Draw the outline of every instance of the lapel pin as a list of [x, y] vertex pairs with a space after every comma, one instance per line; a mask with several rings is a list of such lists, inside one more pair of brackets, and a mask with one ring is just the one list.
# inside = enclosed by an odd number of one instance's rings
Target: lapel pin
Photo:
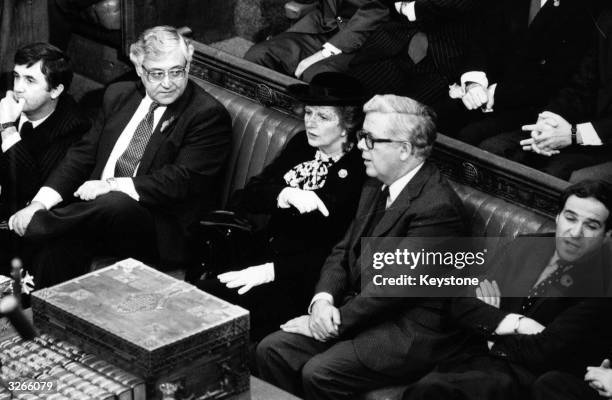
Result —
[[571, 287], [569, 286], [573, 285], [573, 278], [568, 274], [563, 274], [560, 280], [561, 285], [562, 285], [565, 287]]
[[162, 132], [163, 133], [174, 120], [175, 118], [175, 116], [172, 116], [167, 120], [163, 122], [161, 127], [160, 132]]

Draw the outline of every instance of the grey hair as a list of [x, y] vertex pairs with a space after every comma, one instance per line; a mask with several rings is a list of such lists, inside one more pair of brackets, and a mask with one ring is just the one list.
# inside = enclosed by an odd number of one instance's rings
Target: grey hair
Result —
[[185, 38], [176, 28], [169, 26], [157, 26], [146, 30], [140, 35], [137, 41], [130, 46], [130, 60], [137, 66], [141, 65], [146, 55], [157, 58], [178, 48], [182, 50], [188, 65], [191, 61], [193, 53], [193, 47], [190, 43], [189, 39]]
[[406, 140], [411, 144], [415, 156], [425, 159], [430, 155], [437, 135], [436, 119], [437, 119], [435, 112], [430, 108], [419, 102], [410, 98], [387, 94], [388, 95], [376, 95], [363, 106], [364, 113], [378, 113], [385, 114], [390, 123], [390, 133], [397, 139], [402, 140]]

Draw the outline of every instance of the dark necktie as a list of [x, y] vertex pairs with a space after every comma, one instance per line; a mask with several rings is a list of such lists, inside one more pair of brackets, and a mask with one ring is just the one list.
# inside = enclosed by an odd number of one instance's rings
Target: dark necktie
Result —
[[376, 204], [373, 210], [373, 214], [370, 218], [368, 222], [368, 226], [365, 231], [366, 237], [370, 237], [384, 214], [386, 209], [386, 205], [389, 194], [388, 186], [384, 186], [386, 187], [379, 193], [379, 197], [377, 199]]
[[554, 284], [560, 281], [560, 280], [563, 275], [567, 270], [568, 264], [561, 260], [557, 260], [556, 265], [556, 269], [552, 272], [543, 280], [532, 287], [528, 294], [528, 296], [523, 303], [522, 307], [522, 311], [528, 310], [535, 302], [539, 298], [545, 295], [548, 289]]
[[529, 11], [528, 24], [529, 26], [535, 18], [539, 11], [541, 7], [541, 0], [531, 0]]
[[146, 115], [137, 127], [133, 136], [129, 144], [124, 152], [116, 162], [114, 174], [115, 177], [129, 177], [133, 176], [135, 170], [141, 159], [153, 132], [154, 116], [154, 111], [160, 105], [154, 101], [150, 106], [149, 110]]
[[32, 123], [29, 121], [25, 121], [22, 125], [19, 133], [22, 140], [26, 141], [30, 140], [32, 136], [34, 133], [34, 129]]

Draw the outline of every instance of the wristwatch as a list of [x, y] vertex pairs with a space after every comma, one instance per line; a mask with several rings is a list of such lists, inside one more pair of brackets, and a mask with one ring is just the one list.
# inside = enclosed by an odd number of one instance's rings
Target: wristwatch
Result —
[[16, 126], [15, 122], [8, 122], [4, 123], [0, 123], [0, 132], [1, 132], [11, 127], [16, 127]]
[[571, 143], [572, 145], [576, 145], [577, 143], [577, 128], [576, 124], [572, 124], [571, 127]]

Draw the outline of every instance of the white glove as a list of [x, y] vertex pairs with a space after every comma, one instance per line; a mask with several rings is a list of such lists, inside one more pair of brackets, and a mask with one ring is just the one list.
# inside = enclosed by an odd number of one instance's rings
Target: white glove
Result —
[[275, 276], [274, 269], [274, 264], [271, 262], [265, 264], [254, 266], [238, 271], [231, 271], [218, 275], [217, 277], [219, 281], [225, 284], [227, 288], [235, 288], [240, 287], [237, 293], [241, 295], [247, 292], [252, 288], [260, 285], [274, 281]]
[[277, 203], [279, 208], [288, 208], [291, 206], [295, 207], [301, 214], [308, 213], [317, 210], [319, 210], [323, 216], [329, 216], [329, 212], [324, 203], [314, 191], [304, 190], [291, 187], [286, 187], [278, 194]]

